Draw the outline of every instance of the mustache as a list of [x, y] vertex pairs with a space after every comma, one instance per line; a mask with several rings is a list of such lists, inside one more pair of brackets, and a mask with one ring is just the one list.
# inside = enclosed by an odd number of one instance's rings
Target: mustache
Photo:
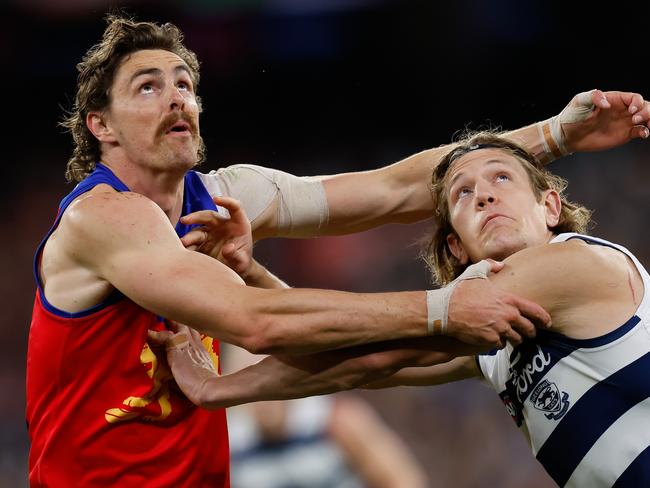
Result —
[[198, 129], [197, 125], [195, 121], [191, 116], [184, 112], [174, 112], [165, 116], [161, 121], [159, 125], [157, 130], [157, 134], [161, 137], [169, 131], [177, 122], [182, 120], [188, 124], [190, 128], [190, 131], [194, 137], [198, 136]]

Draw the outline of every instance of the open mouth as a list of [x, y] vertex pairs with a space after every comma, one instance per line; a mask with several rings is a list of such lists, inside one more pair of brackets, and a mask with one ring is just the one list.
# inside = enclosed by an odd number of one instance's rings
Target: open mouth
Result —
[[190, 128], [188, 124], [184, 122], [179, 122], [175, 124], [168, 130], [168, 133], [183, 133], [190, 132]]

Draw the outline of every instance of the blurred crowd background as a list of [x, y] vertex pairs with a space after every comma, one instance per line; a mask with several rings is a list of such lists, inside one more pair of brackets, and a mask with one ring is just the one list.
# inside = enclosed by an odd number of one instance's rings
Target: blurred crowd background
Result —
[[[104, 12], [118, 4], [142, 20], [172, 21], [185, 32], [187, 44], [202, 60], [201, 94], [205, 109], [200, 126], [209, 151], [204, 171], [235, 163], [255, 163], [305, 175], [368, 169], [391, 163], [419, 150], [449, 142], [459, 129], [487, 127], [516, 128], [558, 113], [575, 93], [593, 88], [637, 91], [650, 98], [647, 82], [649, 3], [620, 1], [601, 8], [586, 2], [491, 0], [459, 0], [452, 2], [417, 0], [209, 0], [108, 2], [104, 0], [4, 0], [1, 5], [0, 62], [2, 66], [3, 192], [0, 202], [5, 223], [1, 243], [3, 312], [0, 318], [0, 487], [26, 487], [27, 438], [24, 417], [25, 354], [34, 290], [32, 254], [54, 217], [59, 199], [72, 188], [62, 174], [73, 144], [57, 124], [74, 97], [77, 62], [102, 33]], [[428, 475], [432, 487], [544, 487], [553, 485], [537, 465], [494, 393], [481, 383], [470, 381], [442, 387], [353, 393], [371, 403], [385, 423], [400, 434]], [[412, 226], [391, 226], [349, 237], [299, 241], [273, 240], [258, 244], [255, 255], [291, 285], [362, 291], [413, 290], [431, 286], [416, 242], [431, 229], [430, 221]], [[639, 141], [605, 153], [572, 155], [551, 168], [570, 180], [570, 197], [595, 209], [593, 234], [627, 245], [645, 264], [650, 264], [648, 217], [650, 210], [650, 142]]]

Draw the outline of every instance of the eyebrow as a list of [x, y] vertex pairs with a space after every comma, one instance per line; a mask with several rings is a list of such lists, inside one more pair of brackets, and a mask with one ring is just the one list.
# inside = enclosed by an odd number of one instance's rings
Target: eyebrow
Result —
[[[459, 172], [450, 180], [448, 189], [449, 187], [450, 191], [451, 189], [457, 180], [464, 174], [463, 172]], [[485, 162], [485, 164], [489, 164], [502, 163], [508, 165], [510, 164], [502, 159], [499, 159], [493, 158]]]
[[[158, 68], [152, 68], [145, 68], [138, 70], [130, 77], [129, 82], [129, 86], [137, 77], [144, 75], [148, 75], [161, 76], [163, 71]], [[192, 78], [191, 73], [188, 67], [184, 64], [179, 64], [174, 69], [174, 73], [185, 72]]]

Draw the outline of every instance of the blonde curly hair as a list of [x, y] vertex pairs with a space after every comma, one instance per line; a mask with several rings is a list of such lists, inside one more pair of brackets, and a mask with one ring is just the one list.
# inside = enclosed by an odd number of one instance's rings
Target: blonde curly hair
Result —
[[435, 216], [438, 224], [423, 253], [423, 257], [429, 268], [436, 283], [442, 285], [449, 283], [463, 272], [466, 267], [451, 252], [447, 244], [447, 236], [454, 232], [451, 222], [447, 194], [447, 187], [449, 170], [454, 162], [468, 152], [483, 147], [496, 148], [512, 155], [520, 162], [528, 174], [534, 194], [539, 200], [545, 190], [553, 189], [560, 195], [562, 207], [559, 222], [552, 230], [556, 233], [571, 232], [586, 233], [591, 220], [591, 211], [585, 207], [569, 201], [564, 194], [567, 184], [566, 180], [547, 171], [539, 160], [518, 144], [496, 131], [483, 131], [465, 134], [457, 145], [444, 156], [433, 172], [431, 185]]

